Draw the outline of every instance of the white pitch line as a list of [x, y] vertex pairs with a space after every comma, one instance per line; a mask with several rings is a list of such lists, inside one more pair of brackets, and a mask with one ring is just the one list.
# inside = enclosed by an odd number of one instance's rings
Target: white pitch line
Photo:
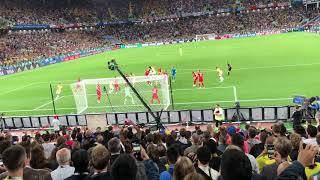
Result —
[[[53, 102], [51, 101], [53, 100], [50, 101], [39, 106], [33, 109], [33, 111], [34, 111], [38, 110], [47, 105]], [[54, 101], [57, 101], [65, 97], [66, 96], [62, 96], [60, 97], [56, 100]]]
[[30, 86], [32, 86], [37, 84], [39, 83], [33, 83], [20, 87], [7, 91], [0, 94], [0, 96], [5, 95], [18, 90], [29, 87]]
[[238, 100], [237, 93], [236, 86], [233, 86], [234, 97], [234, 101], [237, 102]]

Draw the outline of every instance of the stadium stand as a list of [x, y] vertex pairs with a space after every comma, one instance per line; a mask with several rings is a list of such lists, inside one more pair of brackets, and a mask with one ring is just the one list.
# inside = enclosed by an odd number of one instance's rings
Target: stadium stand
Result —
[[[148, 179], [152, 180], [179, 179], [188, 179], [188, 175], [194, 173], [205, 179], [247, 179], [304, 179], [317, 178], [320, 169], [318, 167], [320, 162], [317, 156], [319, 143], [319, 135], [316, 127], [311, 125], [305, 130], [303, 126], [296, 126], [292, 133], [288, 132], [284, 124], [280, 122], [274, 124], [271, 129], [260, 129], [249, 124], [243, 129], [233, 125], [214, 127], [210, 125], [201, 128], [197, 126], [187, 129], [181, 127], [171, 131], [163, 129], [159, 132], [152, 132], [148, 129], [143, 129], [135, 125], [114, 128], [110, 126], [105, 129], [97, 128], [95, 132], [85, 128], [64, 129], [57, 134], [46, 131], [35, 132], [34, 139], [27, 134], [23, 135], [20, 140], [8, 133], [0, 136], [0, 147], [4, 167], [0, 167], [1, 172], [0, 179], [21, 177], [28, 180], [31, 176], [35, 179], [97, 179], [101, 178], [108, 179], [134, 179], [139, 180]], [[299, 147], [299, 141], [306, 143], [305, 147]]]
[[[231, 180], [288, 179], [320, 179], [320, 159], [318, 155], [320, 140], [320, 127], [310, 125], [306, 128], [300, 125], [295, 126], [293, 132], [289, 132], [283, 123], [277, 122], [271, 128], [261, 129], [257, 126], [248, 125], [244, 128], [232, 125], [216, 127], [210, 125], [206, 127], [192, 126], [188, 129], [182, 127], [172, 130], [163, 129], [157, 132], [135, 125], [116, 127], [111, 126], [104, 128], [97, 127], [95, 131], [85, 128], [63, 129], [59, 132], [39, 131], [32, 134], [27, 133], [20, 137], [14, 136], [9, 132], [0, 134], [0, 152], [1, 156], [0, 179], [69, 180], [99, 179], [112, 180], [190, 180], [194, 179]], [[307, 11], [303, 8], [268, 8], [257, 11], [257, 6], [272, 3], [289, 3], [284, 0], [260, 0], [248, 1], [238, 4], [251, 10], [231, 13], [219, 13], [219, 9], [233, 7], [235, 2], [222, 0], [150, 1], [111, 1], [107, 5], [101, 1], [45, 1], [30, 0], [23, 3], [19, 0], [0, 0], [0, 27], [14, 26], [16, 24], [81, 24], [77, 29], [61, 28], [49, 28], [45, 30], [3, 31], [0, 36], [0, 69], [21, 64], [32, 63], [43, 57], [47, 58], [79, 51], [104, 47], [110, 47], [115, 43], [129, 43], [180, 40], [194, 40], [196, 34], [214, 33], [220, 35], [231, 33], [241, 33], [265, 31], [278, 31], [282, 29], [294, 28], [301, 24], [304, 19], [313, 19], [319, 15], [317, 10]], [[89, 24], [112, 20], [127, 20], [131, 18], [143, 19], [150, 23], [135, 23], [111, 25], [106, 27], [98, 25], [93, 26]], [[183, 17], [182, 13], [215, 12], [215, 15], [193, 16]], [[170, 21], [149, 22], [162, 17], [169, 17]]]

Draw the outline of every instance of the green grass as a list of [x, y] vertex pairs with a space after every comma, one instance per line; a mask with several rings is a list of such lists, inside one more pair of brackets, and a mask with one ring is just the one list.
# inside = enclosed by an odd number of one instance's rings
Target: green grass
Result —
[[[161, 67], [169, 71], [173, 65], [177, 67], [177, 80], [173, 85], [173, 89], [190, 89], [173, 91], [175, 109], [192, 109], [211, 108], [217, 100], [224, 107], [231, 107], [235, 98], [232, 88], [215, 88], [219, 87], [236, 87], [237, 97], [245, 107], [291, 105], [293, 95], [304, 95], [308, 96], [319, 95], [319, 76], [320, 60], [319, 56], [320, 36], [315, 34], [307, 33], [290, 33], [278, 35], [218, 41], [212, 41], [130, 49], [124, 49], [83, 58], [75, 61], [62, 63], [7, 76], [0, 77], [0, 111], [8, 115], [18, 116], [23, 115], [41, 115], [52, 114], [52, 108], [49, 84], [55, 84], [61, 81], [65, 84], [73, 83], [79, 77], [83, 79], [89, 79], [115, 77], [117, 73], [106, 69], [106, 62], [114, 57], [125, 72], [132, 72], [136, 75], [143, 75], [145, 69], [149, 66]], [[63, 98], [56, 103], [59, 114], [76, 113], [74, 100], [69, 86], [64, 85]], [[193, 88], [191, 72], [198, 69], [204, 71], [206, 89]], [[226, 74], [226, 61], [231, 62], [234, 69], [231, 76], [225, 76], [225, 82], [219, 83], [214, 70], [217, 65], [221, 66]], [[88, 112], [103, 112], [111, 110], [107, 108], [90, 109]], [[183, 56], [179, 56], [179, 47], [183, 47]], [[130, 108], [124, 107], [121, 111], [125, 111]], [[114, 102], [114, 104], [121, 104], [124, 102]], [[134, 108], [130, 110], [140, 110]]]

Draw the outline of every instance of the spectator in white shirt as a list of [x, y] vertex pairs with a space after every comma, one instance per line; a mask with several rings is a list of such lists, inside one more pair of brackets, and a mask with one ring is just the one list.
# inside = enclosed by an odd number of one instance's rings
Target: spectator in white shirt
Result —
[[54, 116], [54, 118], [51, 125], [52, 125], [54, 130], [56, 134], [59, 134], [60, 128], [60, 122], [58, 118], [58, 116]]
[[52, 179], [55, 180], [63, 180], [73, 175], [75, 170], [75, 168], [70, 166], [71, 157], [71, 153], [69, 149], [65, 148], [59, 150], [56, 155], [56, 158], [59, 165], [58, 168], [51, 172]]
[[306, 144], [317, 145], [318, 145], [317, 140], [316, 142], [317, 128], [315, 126], [309, 125], [308, 124], [307, 131], [308, 138], [302, 141]]
[[201, 147], [197, 150], [198, 166], [196, 169], [197, 173], [202, 175], [206, 180], [214, 180], [218, 179], [219, 173], [215, 170], [209, 166], [209, 162], [211, 158], [211, 154], [209, 150], [205, 147]]

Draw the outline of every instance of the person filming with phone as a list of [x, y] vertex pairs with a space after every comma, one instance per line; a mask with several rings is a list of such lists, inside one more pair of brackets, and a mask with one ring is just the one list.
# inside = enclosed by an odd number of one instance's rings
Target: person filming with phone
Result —
[[283, 163], [287, 163], [288, 165], [290, 164], [288, 161], [288, 157], [292, 149], [292, 146], [290, 140], [289, 140], [285, 137], [278, 137], [280, 138], [276, 138], [273, 144], [274, 145], [267, 145], [266, 151], [267, 150], [268, 157], [275, 160], [275, 161], [273, 164], [267, 165], [262, 168], [261, 175], [265, 177], [266, 177], [267, 180], [271, 180], [276, 179], [277, 175], [277, 170], [279, 165]]

